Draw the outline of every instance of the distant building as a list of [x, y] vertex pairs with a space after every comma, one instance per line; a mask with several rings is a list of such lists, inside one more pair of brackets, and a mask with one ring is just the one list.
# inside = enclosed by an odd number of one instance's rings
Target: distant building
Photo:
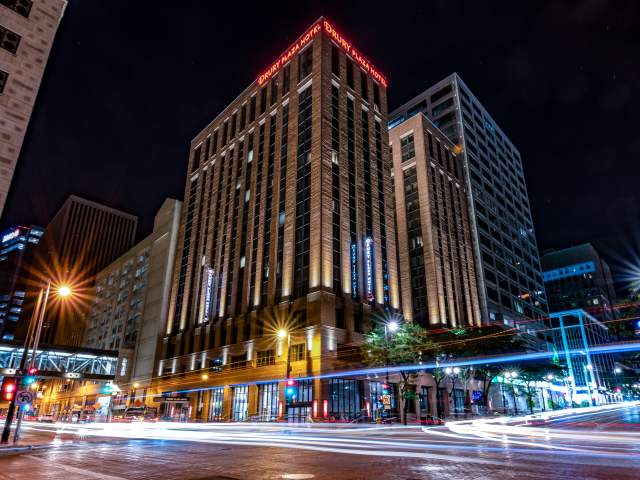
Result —
[[141, 386], [153, 376], [159, 338], [164, 334], [170, 297], [172, 274], [180, 221], [181, 201], [167, 198], [156, 215], [152, 234], [134, 246], [97, 274], [95, 284], [95, 296], [89, 315], [84, 345], [88, 347], [120, 351], [120, 363], [115, 377], [122, 388], [128, 381], [140, 381]]
[[93, 286], [95, 275], [133, 246], [137, 225], [137, 217], [103, 205], [71, 195], [66, 201], [47, 227], [35, 261], [41, 264], [46, 276], [57, 282], [71, 283], [78, 291], [77, 301], [63, 309], [61, 303], [51, 305], [43, 327], [42, 342], [78, 346], [82, 342], [85, 323], [86, 307], [81, 300], [86, 300], [87, 294]]
[[541, 260], [550, 313], [555, 312], [582, 308], [601, 321], [606, 322], [615, 318], [615, 313], [612, 306], [616, 300], [616, 296], [610, 268], [606, 262], [591, 244], [587, 243], [581, 245], [544, 253]]
[[466, 170], [467, 188], [470, 196], [471, 230], [474, 240], [481, 310], [489, 322], [517, 326], [521, 330], [534, 330], [542, 325], [531, 321], [545, 316], [547, 309], [536, 241], [520, 153], [458, 75], [454, 73], [431, 87], [391, 113], [389, 127], [393, 127], [420, 113], [424, 114], [454, 143]]
[[394, 175], [399, 263], [400, 289], [404, 317], [429, 328], [463, 328], [482, 324], [468, 205], [468, 195], [461, 158], [454, 153], [455, 147], [424, 115], [418, 114], [389, 130]]
[[29, 287], [28, 282], [33, 251], [40, 241], [44, 231], [41, 227], [33, 226], [19, 226], [3, 232], [0, 237], [0, 337], [4, 342], [15, 339], [16, 328], [23, 310], [27, 291]]
[[590, 403], [600, 403], [607, 400], [601, 395], [606, 395], [608, 388], [612, 386], [612, 377], [614, 377], [614, 362], [611, 354], [594, 352], [593, 347], [600, 345], [606, 345], [609, 341], [609, 328], [596, 318], [580, 308], [570, 310], [550, 313], [549, 322], [551, 329], [551, 340], [559, 361], [564, 365], [568, 372], [568, 383], [570, 400], [579, 404], [585, 400]]
[[0, 216], [2, 213], [27, 128], [56, 31], [67, 4], [66, 0], [2, 0], [0, 4]]

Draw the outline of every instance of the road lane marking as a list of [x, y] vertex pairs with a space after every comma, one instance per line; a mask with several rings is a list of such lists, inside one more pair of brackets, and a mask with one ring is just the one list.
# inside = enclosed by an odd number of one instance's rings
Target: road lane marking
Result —
[[31, 456], [30, 459], [61, 469], [67, 472], [82, 475], [80, 478], [86, 479], [87, 478], [94, 478], [97, 480], [127, 480], [126, 478], [117, 476], [108, 475], [68, 465], [55, 462], [35, 456]]

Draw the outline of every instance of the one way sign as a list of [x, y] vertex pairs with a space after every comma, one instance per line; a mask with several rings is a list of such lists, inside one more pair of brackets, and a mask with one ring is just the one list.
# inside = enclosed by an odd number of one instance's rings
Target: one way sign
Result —
[[26, 390], [22, 390], [17, 392], [16, 399], [16, 403], [18, 406], [22, 406], [30, 404], [33, 402], [34, 396], [33, 392]]

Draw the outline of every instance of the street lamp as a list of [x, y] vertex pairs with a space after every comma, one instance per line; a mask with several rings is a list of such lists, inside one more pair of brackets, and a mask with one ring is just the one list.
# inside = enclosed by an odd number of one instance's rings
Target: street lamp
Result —
[[[29, 348], [31, 350], [31, 356], [29, 370], [35, 368], [35, 359], [43, 325], [48, 301], [51, 290], [52, 284], [50, 279], [45, 287], [41, 287], [29, 324], [21, 357], [19, 371], [17, 378], [18, 380], [22, 379], [26, 365]], [[9, 406], [4, 427], [0, 441], [0, 443], [4, 444], [8, 443], [12, 423], [16, 406], [15, 402], [16, 396], [14, 396]], [[69, 298], [73, 293], [71, 287], [65, 284], [61, 284], [54, 289], [60, 298]], [[22, 416], [18, 414], [18, 421], [14, 437], [14, 444], [18, 439], [21, 420]]]
[[[504, 375], [505, 379], [511, 383], [512, 388], [512, 392], [514, 403], [514, 414], [516, 415], [518, 414], [517, 405], [516, 395], [515, 390], [514, 381], [518, 376], [518, 372], [514, 370], [515, 371], [508, 372], [510, 371], [505, 372]], [[503, 406], [505, 403], [504, 390], [503, 393]]]
[[384, 326], [385, 352], [385, 365], [387, 369], [386, 376], [386, 382], [389, 383], [389, 376], [388, 365], [389, 367], [388, 354], [389, 347], [388, 342], [388, 334], [397, 332], [399, 328], [399, 324], [396, 320], [392, 320], [385, 323]]

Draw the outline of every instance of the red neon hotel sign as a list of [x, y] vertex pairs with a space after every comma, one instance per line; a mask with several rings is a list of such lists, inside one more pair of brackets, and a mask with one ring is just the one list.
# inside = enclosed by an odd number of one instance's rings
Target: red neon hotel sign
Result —
[[258, 84], [262, 85], [275, 75], [278, 71], [312, 40], [317, 34], [323, 31], [341, 48], [365, 71], [375, 80], [386, 88], [388, 83], [384, 75], [378, 70], [361, 54], [326, 20], [321, 19], [311, 27], [264, 72], [257, 79]]

